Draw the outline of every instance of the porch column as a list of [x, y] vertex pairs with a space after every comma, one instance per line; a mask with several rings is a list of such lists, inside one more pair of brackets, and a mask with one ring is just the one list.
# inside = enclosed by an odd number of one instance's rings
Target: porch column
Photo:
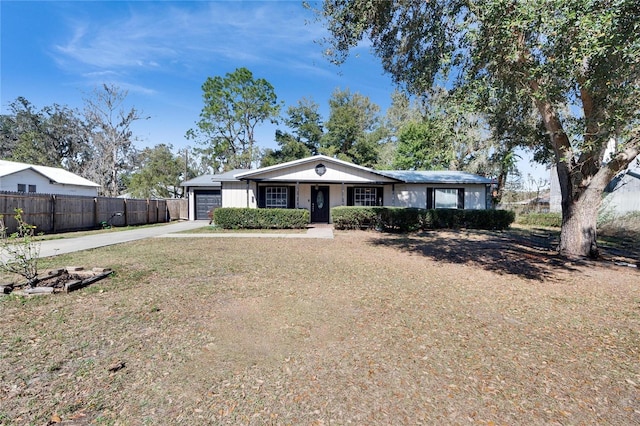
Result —
[[342, 182], [341, 185], [341, 198], [342, 196], [341, 205], [344, 206], [345, 206], [345, 201], [344, 186], [344, 182]]
[[295, 189], [295, 207], [296, 209], [299, 208], [299, 182], [296, 182]]
[[249, 208], [250, 206], [250, 180], [247, 180], [246, 187], [246, 207]]
[[395, 195], [395, 183], [392, 183], [392, 207], [395, 207], [395, 200], [396, 202]]

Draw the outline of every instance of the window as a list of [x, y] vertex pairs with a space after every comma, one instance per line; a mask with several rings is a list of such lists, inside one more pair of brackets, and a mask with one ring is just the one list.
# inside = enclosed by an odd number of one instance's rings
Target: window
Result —
[[437, 188], [435, 191], [435, 209], [454, 209], [458, 208], [458, 189], [444, 189]]
[[28, 192], [33, 193], [37, 192], [36, 191], [36, 185], [28, 185]]
[[347, 206], [383, 206], [383, 188], [379, 187], [347, 187]]
[[354, 190], [354, 206], [377, 206], [377, 188], [356, 187]]
[[288, 187], [265, 187], [265, 208], [287, 208], [288, 192]]
[[17, 191], [20, 192], [26, 192], [26, 185], [24, 184], [17, 184]]
[[427, 187], [427, 209], [465, 209], [465, 188], [437, 188]]

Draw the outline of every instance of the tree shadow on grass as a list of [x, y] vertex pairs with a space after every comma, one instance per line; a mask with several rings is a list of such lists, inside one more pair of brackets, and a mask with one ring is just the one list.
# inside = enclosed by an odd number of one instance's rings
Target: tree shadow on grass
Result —
[[501, 274], [510, 274], [541, 281], [552, 278], [558, 270], [573, 271], [584, 262], [576, 261], [570, 262], [558, 255], [553, 248], [557, 243], [551, 234], [530, 232], [530, 235], [504, 232], [466, 231], [442, 230], [444, 231], [430, 231], [414, 234], [387, 234], [371, 240], [372, 245], [393, 247], [402, 251], [421, 255], [440, 262], [472, 265]]

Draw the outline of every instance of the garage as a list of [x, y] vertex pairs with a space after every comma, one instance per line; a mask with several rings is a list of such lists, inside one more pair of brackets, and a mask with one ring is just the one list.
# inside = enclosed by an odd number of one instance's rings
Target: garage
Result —
[[196, 220], [209, 220], [208, 213], [211, 210], [222, 206], [222, 197], [220, 188], [213, 190], [200, 190], [194, 192], [195, 200], [195, 206]]

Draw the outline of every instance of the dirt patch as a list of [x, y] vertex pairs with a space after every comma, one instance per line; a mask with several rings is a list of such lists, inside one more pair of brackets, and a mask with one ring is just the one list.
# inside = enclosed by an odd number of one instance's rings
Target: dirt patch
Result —
[[42, 295], [74, 291], [87, 286], [107, 277], [112, 273], [111, 269], [105, 268], [98, 268], [86, 269], [83, 267], [68, 267], [57, 269], [51, 269], [39, 274], [37, 282], [33, 287], [24, 282], [13, 283], [9, 283], [2, 285], [2, 293], [7, 294], [14, 293], [18, 295]]

